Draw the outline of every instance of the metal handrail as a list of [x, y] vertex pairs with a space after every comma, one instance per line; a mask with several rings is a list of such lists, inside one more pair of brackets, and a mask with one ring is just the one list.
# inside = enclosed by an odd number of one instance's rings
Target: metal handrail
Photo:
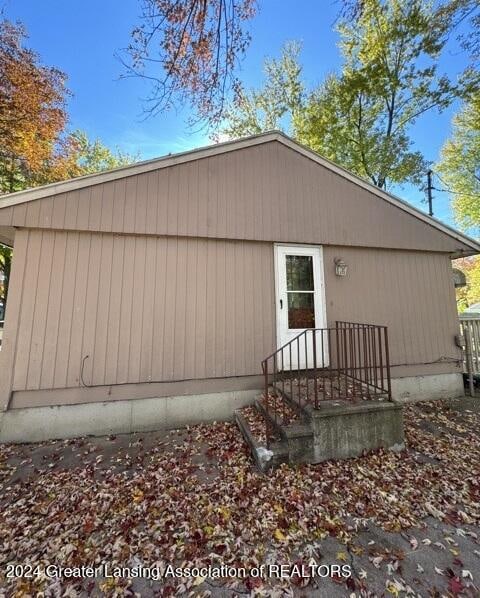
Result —
[[[268, 356], [263, 359], [265, 360], [262, 360], [262, 363], [266, 361], [295, 341], [304, 335], [310, 330], [314, 330], [312, 329], [304, 329], [299, 335], [293, 339], [289, 341], [280, 347]], [[314, 329], [317, 330], [321, 330], [319, 329]]]
[[264, 377], [264, 399], [263, 403], [267, 417], [267, 442], [271, 440], [272, 425], [286, 424], [285, 400], [294, 401], [300, 409], [307, 404], [318, 410], [320, 401], [332, 399], [343, 399], [356, 400], [360, 396], [370, 398], [380, 395], [391, 401], [391, 383], [387, 326], [340, 321], [336, 321], [335, 327], [306, 329], [266, 357], [262, 362], [262, 369]]

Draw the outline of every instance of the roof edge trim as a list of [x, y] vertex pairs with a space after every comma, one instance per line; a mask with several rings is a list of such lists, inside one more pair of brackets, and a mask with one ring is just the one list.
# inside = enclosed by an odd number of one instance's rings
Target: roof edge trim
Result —
[[[391, 204], [414, 216], [433, 227], [463, 243], [470, 246], [476, 252], [480, 252], [480, 243], [474, 239], [437, 219], [423, 212], [406, 201], [372, 184], [317, 153], [309, 148], [293, 140], [281, 132], [277, 132], [284, 144], [328, 169], [379, 197], [385, 200]], [[476, 253], [459, 253], [458, 256], [473, 255]]]
[[[281, 131], [275, 130], [236, 140], [232, 140], [204, 147], [141, 162], [106, 171], [46, 185], [5, 195], [0, 197], [0, 209], [51, 196], [148, 172], [155, 170], [238, 150], [273, 141], [277, 141], [373, 194], [466, 245], [472, 248], [476, 252], [480, 253], [480, 243], [468, 236], [443, 223], [435, 218], [431, 217], [400, 198], [379, 188], [331, 161], [321, 156], [309, 148], [295, 141]], [[458, 255], [467, 255], [466, 252]]]
[[104, 171], [44, 185], [0, 196], [0, 209], [34, 200], [52, 196], [119, 179], [149, 172], [157, 169], [164, 168], [237, 150], [275, 140], [280, 140], [277, 132], [269, 132], [253, 136], [224, 142], [135, 163]]

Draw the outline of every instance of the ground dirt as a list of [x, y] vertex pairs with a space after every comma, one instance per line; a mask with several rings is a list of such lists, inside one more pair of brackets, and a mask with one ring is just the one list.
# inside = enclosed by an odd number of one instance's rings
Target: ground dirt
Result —
[[[255, 468], [241, 434], [233, 423], [217, 423], [173, 431], [0, 446], [0, 596], [170, 595], [258, 596], [480, 596], [480, 398], [414, 404], [405, 408], [406, 450], [399, 454], [380, 450], [355, 459], [294, 467], [284, 466], [263, 476]], [[71, 567], [103, 565], [144, 568], [165, 573], [167, 565], [186, 568], [228, 565], [241, 573], [236, 576], [218, 578], [195, 571], [194, 577], [165, 577], [160, 580], [97, 576], [91, 579], [47, 576], [48, 565]], [[285, 566], [284, 577], [273, 574], [255, 577], [256, 567]], [[351, 577], [336, 575], [332, 566], [350, 568]], [[313, 577], [309, 564], [322, 566]], [[12, 577], [8, 577], [9, 566], [18, 565]]]

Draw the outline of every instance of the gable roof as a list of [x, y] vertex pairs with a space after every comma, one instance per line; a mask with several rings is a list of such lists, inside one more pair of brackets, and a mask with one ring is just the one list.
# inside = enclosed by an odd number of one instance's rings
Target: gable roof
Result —
[[464, 234], [434, 218], [429, 216], [398, 197], [379, 188], [295, 141], [280, 131], [272, 131], [236, 140], [228, 141], [192, 150], [145, 161], [99, 173], [87, 175], [81, 177], [9, 194], [0, 197], [0, 210], [44, 198], [50, 198], [54, 196], [113, 181], [177, 165], [182, 164], [276, 141], [352, 183], [362, 188], [446, 235], [468, 247], [471, 252], [463, 252], [464, 255], [480, 253], [480, 243]]

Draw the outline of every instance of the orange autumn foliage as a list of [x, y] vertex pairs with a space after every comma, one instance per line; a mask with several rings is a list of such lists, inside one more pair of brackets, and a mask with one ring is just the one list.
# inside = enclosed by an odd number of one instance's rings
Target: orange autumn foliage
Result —
[[74, 142], [64, 133], [67, 122], [66, 102], [69, 92], [66, 86], [66, 75], [59, 69], [41, 64], [38, 54], [23, 45], [26, 34], [24, 27], [4, 20], [0, 24], [0, 192], [11, 192], [27, 187], [54, 181], [78, 174], [74, 154]]

